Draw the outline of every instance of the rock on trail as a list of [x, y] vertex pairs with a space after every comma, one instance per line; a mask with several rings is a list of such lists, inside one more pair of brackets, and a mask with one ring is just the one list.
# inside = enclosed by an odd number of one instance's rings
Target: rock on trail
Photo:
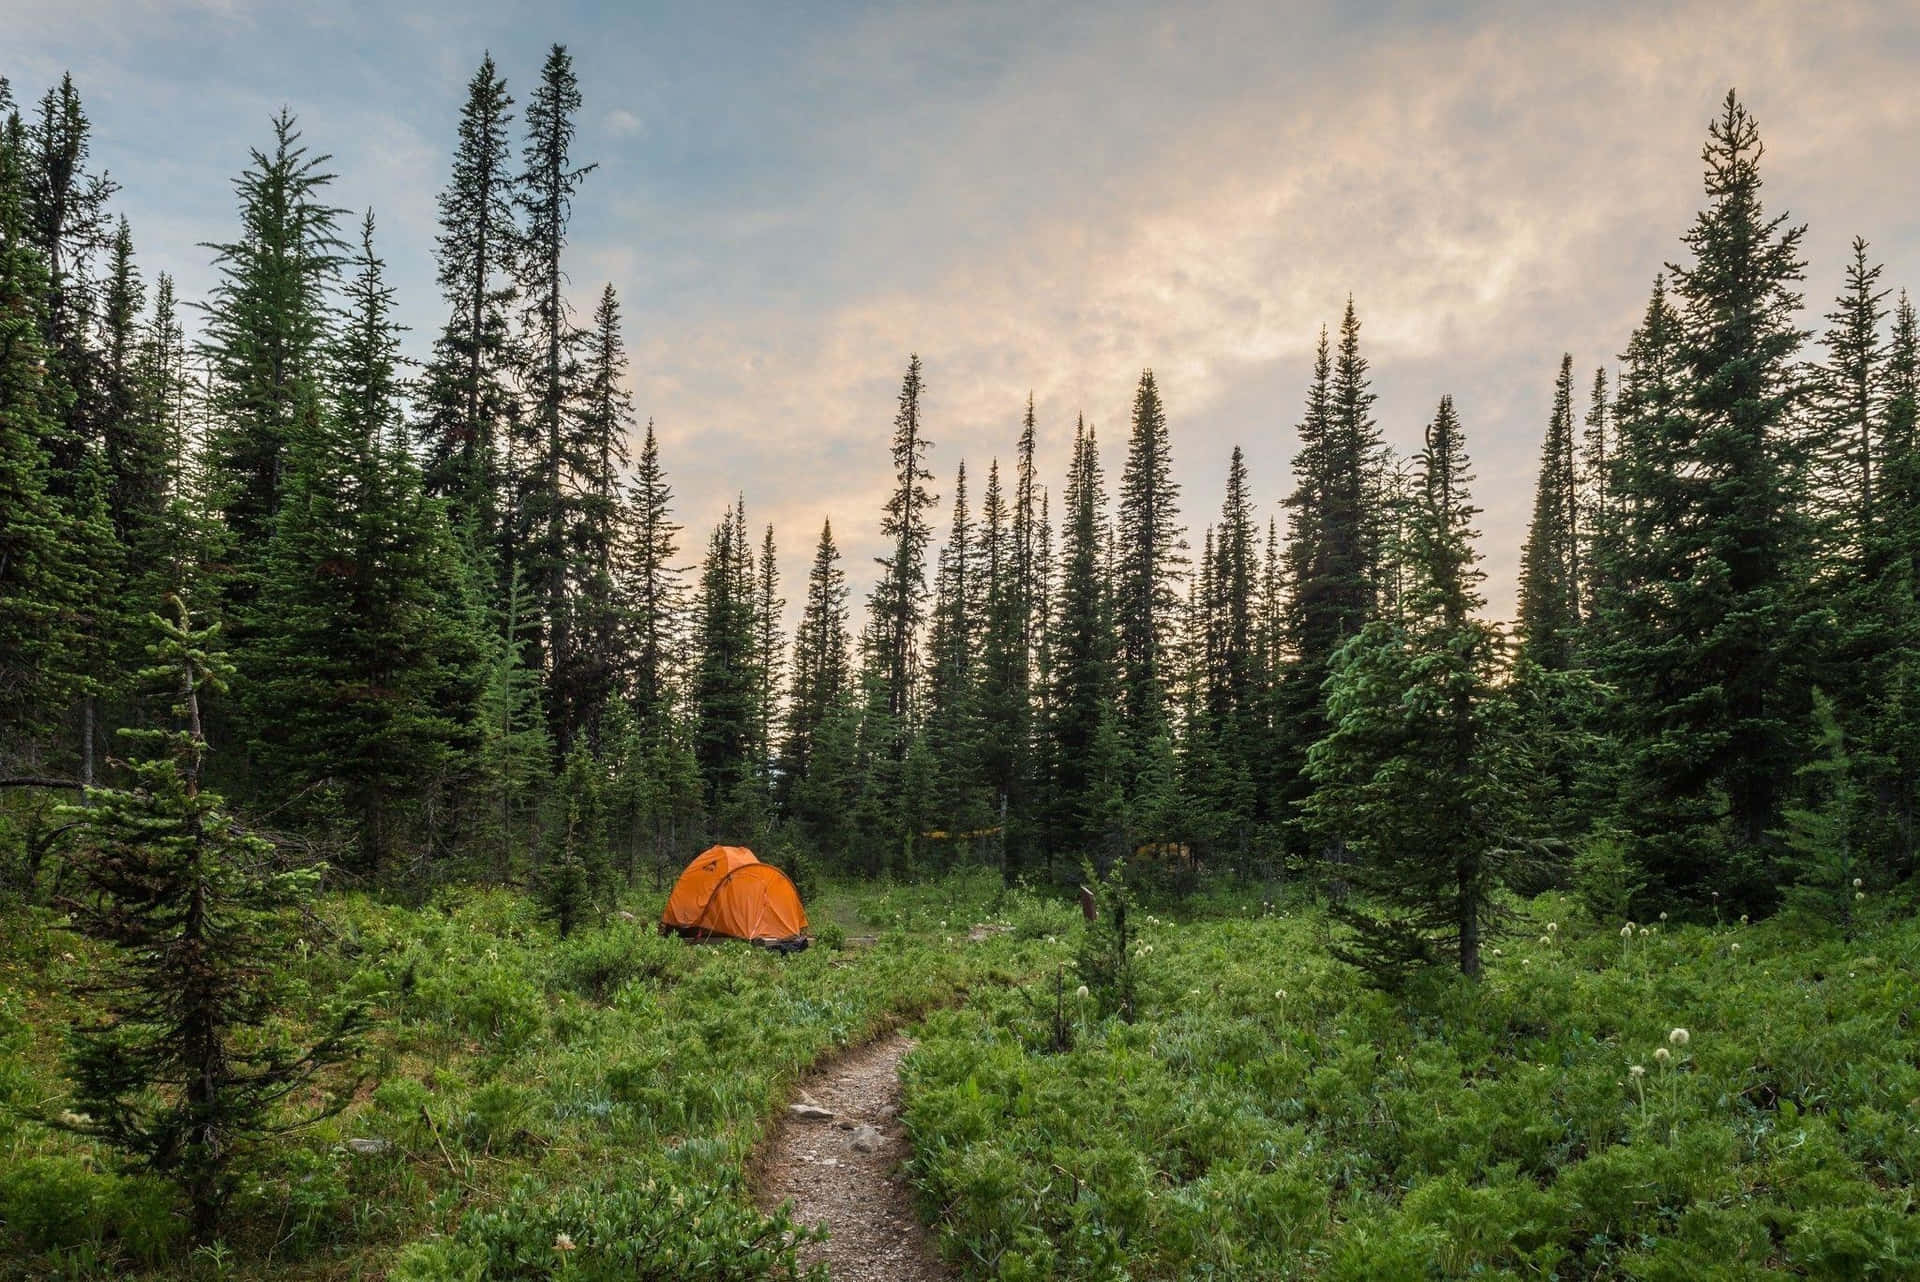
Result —
[[831, 1236], [825, 1244], [811, 1244], [802, 1250], [802, 1262], [826, 1261], [833, 1282], [943, 1282], [951, 1275], [941, 1266], [914, 1212], [911, 1189], [900, 1169], [908, 1150], [898, 1119], [901, 1099], [897, 1064], [914, 1043], [896, 1034], [847, 1052], [810, 1076], [788, 1111], [779, 1118], [756, 1163], [755, 1198], [768, 1211], [791, 1199], [797, 1223], [827, 1226]]

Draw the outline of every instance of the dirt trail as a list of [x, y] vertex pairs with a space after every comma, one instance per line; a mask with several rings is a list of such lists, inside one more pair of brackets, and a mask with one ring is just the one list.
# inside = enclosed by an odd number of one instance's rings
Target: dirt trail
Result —
[[914, 1043], [897, 1033], [856, 1049], [831, 1062], [804, 1081], [792, 1102], [833, 1116], [806, 1118], [789, 1109], [777, 1122], [756, 1163], [755, 1192], [761, 1207], [770, 1210], [786, 1199], [793, 1202], [796, 1221], [809, 1225], [825, 1224], [831, 1235], [827, 1243], [810, 1245], [801, 1253], [804, 1262], [825, 1261], [834, 1282], [943, 1282], [952, 1275], [941, 1265], [914, 1211], [910, 1186], [899, 1169], [908, 1152], [899, 1120], [901, 1094], [897, 1065]]

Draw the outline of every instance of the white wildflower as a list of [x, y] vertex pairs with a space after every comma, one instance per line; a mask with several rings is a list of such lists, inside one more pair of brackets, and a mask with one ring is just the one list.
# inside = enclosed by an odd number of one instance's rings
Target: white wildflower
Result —
[[1669, 1043], [1676, 1047], [1686, 1047], [1691, 1039], [1688, 1029], [1677, 1027], [1670, 1031], [1668, 1038]]
[[1671, 1057], [1670, 1052], [1666, 1047], [1659, 1047], [1654, 1052], [1653, 1058], [1663, 1065], [1669, 1061]]
[[570, 1252], [576, 1249], [576, 1244], [569, 1234], [560, 1231], [555, 1237], [552, 1249], [558, 1252]]

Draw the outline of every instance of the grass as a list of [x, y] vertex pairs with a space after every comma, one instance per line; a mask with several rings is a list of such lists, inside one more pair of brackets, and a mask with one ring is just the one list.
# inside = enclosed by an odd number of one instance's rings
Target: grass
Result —
[[967, 1276], [1005, 1278], [1912, 1278], [1920, 1244], [1912, 1178], [1920, 1162], [1920, 1049], [1913, 1030], [1920, 930], [1908, 902], [1869, 903], [1853, 940], [1815, 921], [1646, 927], [1580, 920], [1571, 901], [1550, 895], [1522, 905], [1480, 985], [1439, 978], [1398, 997], [1367, 990], [1326, 952], [1331, 924], [1313, 907], [1248, 905], [1226, 893], [1136, 915], [1137, 1022], [1098, 1017], [1071, 966], [1082, 931], [1075, 906], [960, 878], [912, 887], [829, 883], [810, 898], [816, 933], [851, 942], [786, 958], [736, 945], [691, 946], [653, 936], [654, 896], [629, 903], [634, 915], [560, 941], [520, 895], [470, 890], [415, 909], [351, 895], [328, 898], [286, 955], [303, 997], [283, 1018], [302, 1025], [335, 1000], [359, 1000], [377, 1017], [350, 1107], [250, 1162], [222, 1244], [189, 1250], [167, 1185], [115, 1173], [107, 1154], [22, 1117], [61, 1105], [61, 1028], [86, 1013], [74, 990], [94, 958], [44, 910], [9, 909], [0, 926], [0, 1279], [578, 1279], [795, 1277], [792, 1224], [753, 1209], [741, 1172], [796, 1077], [824, 1056], [906, 1020], [921, 1039], [904, 1066], [915, 1175], [945, 1252]]
[[1149, 922], [1138, 939], [1143, 1016], [1133, 1025], [1077, 1014], [1071, 1050], [1058, 1054], [1046, 1014], [1016, 991], [982, 992], [965, 1008], [933, 1013], [906, 1070], [916, 1173], [940, 1219], [943, 1246], [971, 1277], [1022, 1278], [1912, 1278], [1920, 1268], [1920, 1230], [1912, 1184], [1920, 1159], [1920, 1072], [1913, 1029], [1920, 930], [1907, 906], [1891, 906], [1852, 943], [1813, 923], [1635, 928], [1576, 920], [1572, 903], [1551, 895], [1525, 906], [1481, 985], [1440, 979], [1398, 998], [1366, 990], [1325, 952], [1326, 919], [1317, 912], [1215, 914], [1194, 923]]
[[[653, 901], [630, 904], [636, 915], [559, 941], [523, 896], [466, 891], [413, 910], [355, 895], [329, 898], [286, 958], [307, 1004], [284, 1017], [300, 1024], [334, 1000], [362, 1001], [376, 1020], [350, 1107], [257, 1157], [230, 1209], [225, 1242], [189, 1251], [167, 1186], [114, 1173], [108, 1154], [18, 1116], [59, 1104], [61, 1028], [86, 1012], [70, 992], [89, 956], [42, 910], [11, 910], [0, 945], [0, 1086], [9, 1119], [0, 1124], [0, 1278], [311, 1278], [748, 1278], [793, 1276], [790, 1225], [752, 1209], [742, 1178], [743, 1163], [792, 1081], [821, 1056], [952, 1000], [958, 991], [1027, 973], [1045, 934], [1063, 930], [1067, 910], [968, 879], [915, 888], [828, 886], [812, 906], [815, 923], [873, 943], [784, 957], [734, 944], [690, 945], [652, 933]], [[970, 943], [965, 928], [993, 912], [1019, 929]]]

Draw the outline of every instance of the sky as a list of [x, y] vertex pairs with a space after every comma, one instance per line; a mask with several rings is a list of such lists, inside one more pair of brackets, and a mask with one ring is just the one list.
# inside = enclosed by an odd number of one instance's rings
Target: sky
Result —
[[1146, 367], [1160, 384], [1190, 538], [1217, 517], [1231, 448], [1244, 447], [1262, 517], [1280, 514], [1316, 337], [1354, 298], [1387, 441], [1411, 453], [1441, 393], [1453, 394], [1474, 459], [1490, 615], [1507, 617], [1560, 355], [1572, 353], [1580, 389], [1616, 357], [1702, 201], [1700, 147], [1722, 96], [1735, 87], [1760, 124], [1767, 207], [1808, 225], [1805, 328], [1821, 330], [1853, 236], [1866, 236], [1891, 285], [1920, 288], [1920, 5], [1907, 0], [1549, 3], [1020, 2], [635, 4], [217, 0], [5, 0], [0, 67], [24, 101], [72, 71], [148, 277], [167, 270], [187, 299], [204, 297], [215, 277], [204, 245], [236, 230], [232, 182], [286, 105], [314, 151], [332, 154], [334, 204], [371, 210], [416, 355], [442, 322], [431, 249], [466, 80], [489, 49], [523, 105], [552, 42], [572, 51], [584, 98], [575, 155], [597, 165], [579, 194], [566, 265], [583, 322], [605, 281], [621, 295], [639, 419], [656, 422], [690, 562], [736, 494], [755, 524], [775, 524], [791, 615], [822, 520], [831, 516], [857, 600], [872, 584], [895, 398], [911, 351], [925, 362], [924, 417], [944, 533], [955, 466], [965, 460], [976, 505], [990, 459], [1009, 463], [1028, 393], [1037, 403], [1042, 477], [1058, 489], [1078, 414], [1094, 425], [1117, 486], [1134, 387]]

